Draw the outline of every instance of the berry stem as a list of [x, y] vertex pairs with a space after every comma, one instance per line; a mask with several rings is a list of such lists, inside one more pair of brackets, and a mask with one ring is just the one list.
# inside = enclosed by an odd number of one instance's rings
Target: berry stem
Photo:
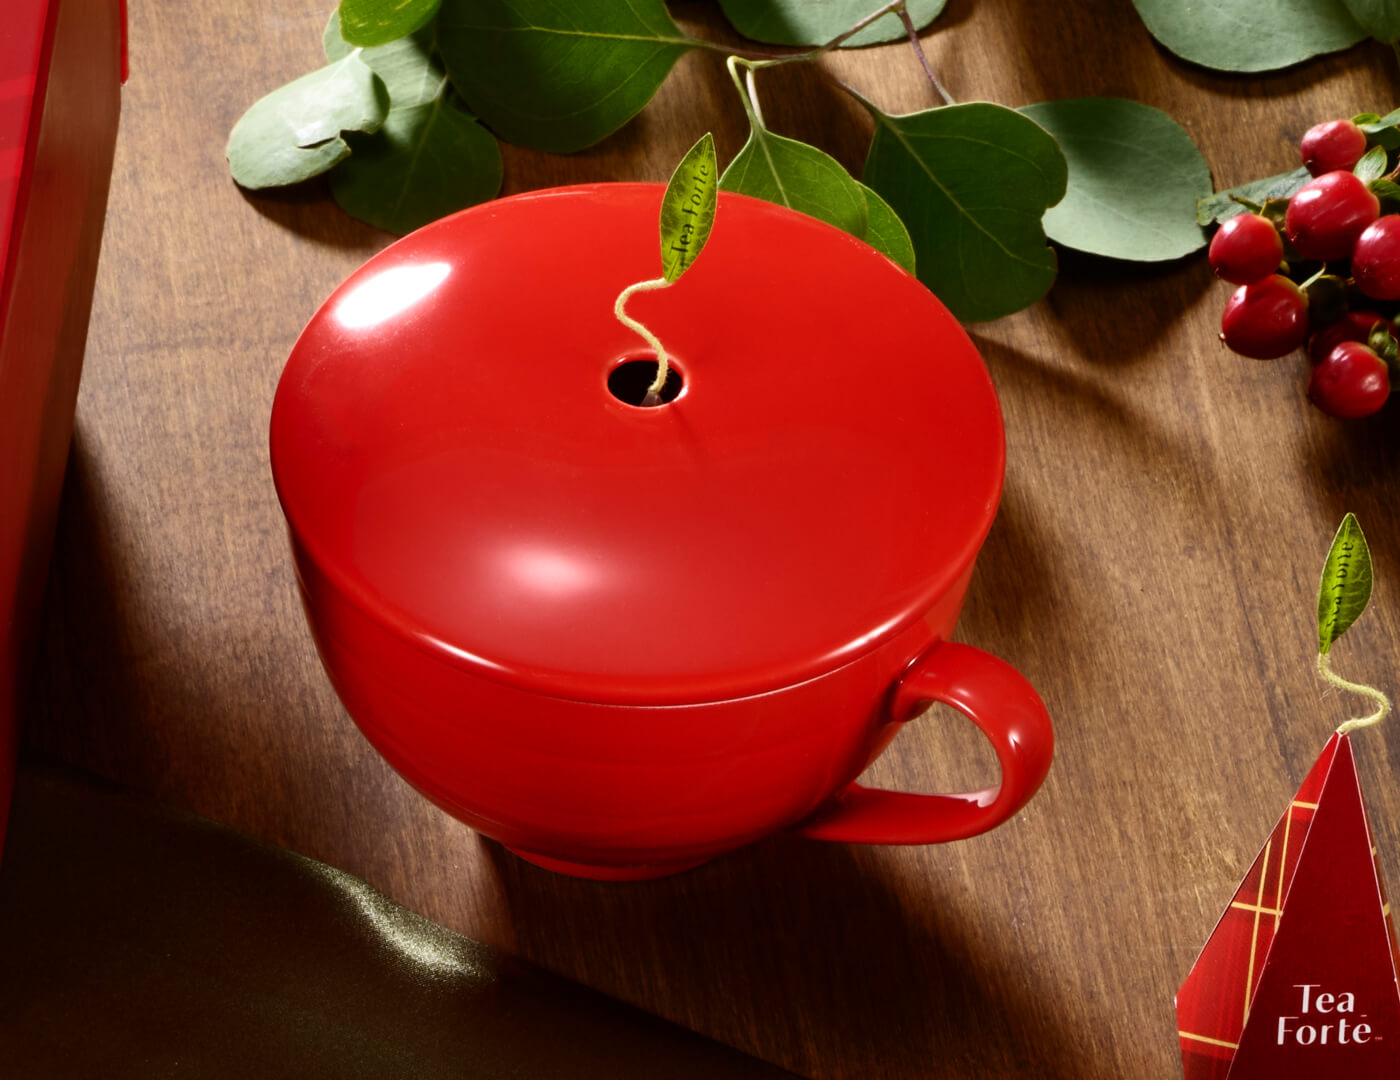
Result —
[[1300, 284], [1299, 288], [1305, 291], [1311, 286], [1327, 274], [1327, 266], [1325, 261], [1316, 272]]
[[1337, 675], [1331, 670], [1328, 654], [1319, 652], [1317, 666], [1320, 674], [1329, 684], [1337, 688], [1359, 694], [1372, 700], [1377, 706], [1376, 711], [1365, 717], [1349, 719], [1337, 728], [1337, 734], [1346, 735], [1358, 729], [1375, 725], [1385, 718], [1391, 710], [1391, 702], [1383, 692], [1372, 686], [1352, 682]]

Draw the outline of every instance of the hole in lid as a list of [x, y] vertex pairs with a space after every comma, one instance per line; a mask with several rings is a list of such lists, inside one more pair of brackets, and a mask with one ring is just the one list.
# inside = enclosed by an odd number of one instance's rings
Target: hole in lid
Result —
[[[655, 379], [657, 371], [657, 360], [652, 355], [625, 360], [613, 368], [607, 379], [607, 388], [616, 399], [635, 407], [641, 407], [647, 391]], [[666, 404], [676, 399], [684, 387], [684, 377], [672, 360], [660, 396], [660, 404]]]

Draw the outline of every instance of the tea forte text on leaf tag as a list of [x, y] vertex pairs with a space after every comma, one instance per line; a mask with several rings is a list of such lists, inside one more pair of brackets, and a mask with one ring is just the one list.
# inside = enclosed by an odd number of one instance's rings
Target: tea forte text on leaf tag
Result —
[[663, 275], [666, 282], [674, 282], [688, 269], [703, 247], [713, 227], [717, 203], [717, 167], [712, 135], [707, 133], [685, 156], [672, 175], [663, 198], [659, 222]]

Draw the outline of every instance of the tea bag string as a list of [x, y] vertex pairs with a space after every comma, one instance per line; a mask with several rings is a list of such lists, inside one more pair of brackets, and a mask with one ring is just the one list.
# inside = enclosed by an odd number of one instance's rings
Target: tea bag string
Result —
[[1319, 652], [1317, 666], [1320, 674], [1331, 686], [1358, 694], [1371, 700], [1376, 704], [1376, 710], [1367, 716], [1348, 720], [1337, 728], [1338, 735], [1347, 735], [1356, 730], [1376, 725], [1390, 713], [1392, 706], [1390, 699], [1380, 690], [1371, 686], [1352, 682], [1337, 675], [1331, 669], [1327, 653]]
[[662, 288], [672, 283], [664, 277], [640, 282], [627, 287], [619, 294], [615, 303], [614, 314], [619, 321], [640, 335], [656, 353], [658, 370], [653, 382], [647, 391], [642, 404], [648, 406], [657, 404], [669, 372], [669, 362], [667, 353], [659, 338], [645, 325], [625, 313], [625, 304], [637, 292]]

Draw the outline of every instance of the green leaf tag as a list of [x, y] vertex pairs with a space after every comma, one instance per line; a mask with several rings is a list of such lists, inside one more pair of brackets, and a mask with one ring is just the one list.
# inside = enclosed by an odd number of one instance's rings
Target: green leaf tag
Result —
[[672, 174], [663, 198], [660, 215], [660, 240], [664, 280], [668, 282], [676, 281], [698, 257], [710, 234], [716, 214], [719, 172], [713, 137], [708, 131], [687, 153]]
[[1353, 171], [1357, 177], [1368, 184], [1379, 179], [1385, 174], [1387, 166], [1387, 152], [1383, 146], [1377, 145], [1371, 147], [1356, 164]]
[[1372, 590], [1372, 564], [1368, 546], [1354, 514], [1347, 512], [1328, 552], [1320, 583], [1318, 599], [1318, 647], [1321, 654], [1326, 655], [1334, 643], [1347, 631], [1368, 605]]

